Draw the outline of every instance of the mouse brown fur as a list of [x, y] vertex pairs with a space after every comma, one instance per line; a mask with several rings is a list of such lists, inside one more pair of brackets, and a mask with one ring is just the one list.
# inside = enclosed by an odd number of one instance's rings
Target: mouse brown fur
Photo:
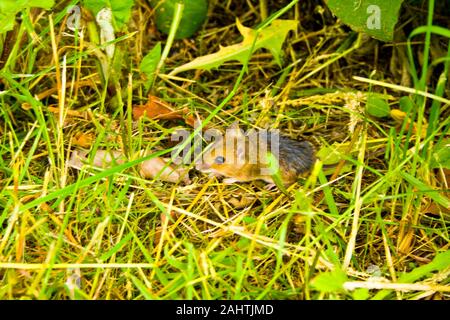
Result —
[[286, 186], [290, 185], [296, 182], [300, 176], [304, 176], [310, 172], [316, 160], [314, 149], [308, 141], [302, 140], [295, 140], [272, 131], [258, 130], [245, 134], [236, 123], [228, 128], [225, 135], [217, 137], [215, 141], [210, 145], [208, 150], [203, 154], [202, 163], [197, 166], [200, 171], [226, 177], [224, 183], [242, 182], [256, 180], [260, 179], [272, 184], [274, 183], [273, 175], [275, 172], [269, 164], [267, 156], [269, 150], [277, 161], [282, 182]]

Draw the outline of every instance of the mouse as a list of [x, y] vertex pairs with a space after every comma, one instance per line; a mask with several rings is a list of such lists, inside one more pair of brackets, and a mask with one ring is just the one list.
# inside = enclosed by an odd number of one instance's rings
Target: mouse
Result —
[[[275, 185], [274, 176], [277, 170], [282, 183], [287, 187], [291, 185], [310, 172], [316, 160], [314, 147], [307, 140], [296, 140], [281, 134], [276, 130], [251, 130], [245, 134], [236, 122], [226, 129], [226, 134], [216, 136], [214, 141], [207, 148], [204, 152], [201, 161], [196, 167], [201, 172], [225, 177], [223, 182], [227, 184], [257, 180], [263, 180], [271, 185]], [[269, 157], [270, 153], [276, 161], [275, 167], [270, 165]]]

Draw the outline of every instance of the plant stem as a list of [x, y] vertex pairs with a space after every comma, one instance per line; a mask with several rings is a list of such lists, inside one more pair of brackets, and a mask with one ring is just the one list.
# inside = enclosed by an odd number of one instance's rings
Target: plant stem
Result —
[[268, 16], [267, 4], [267, 0], [260, 0], [260, 9], [261, 21], [264, 21]]
[[154, 80], [155, 80], [164, 64], [174, 40], [177, 29], [181, 20], [184, 7], [184, 3], [177, 3], [175, 9], [174, 14], [169, 33], [166, 44], [162, 53], [161, 58], [157, 66], [154, 76]]

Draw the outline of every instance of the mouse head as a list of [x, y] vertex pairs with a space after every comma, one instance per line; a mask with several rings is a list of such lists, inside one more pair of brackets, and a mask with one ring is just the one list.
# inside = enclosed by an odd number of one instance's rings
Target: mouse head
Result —
[[[203, 162], [197, 166], [197, 169], [203, 172], [212, 173], [229, 177], [238, 177], [240, 172], [247, 163], [246, 159], [247, 139], [244, 133], [235, 121], [231, 126], [227, 128], [224, 135], [210, 134], [208, 138], [214, 137], [214, 142], [208, 146], [203, 155]], [[205, 136], [209, 135], [205, 131]]]

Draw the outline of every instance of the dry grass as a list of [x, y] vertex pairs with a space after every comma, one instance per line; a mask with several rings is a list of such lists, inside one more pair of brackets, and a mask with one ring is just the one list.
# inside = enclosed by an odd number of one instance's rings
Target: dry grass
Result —
[[[181, 121], [143, 119], [133, 123], [128, 115], [132, 105], [145, 103], [144, 80], [137, 67], [145, 53], [167, 37], [156, 31], [147, 1], [137, 1], [127, 31], [121, 35], [133, 34], [116, 44], [123, 57], [114, 82], [103, 84], [98, 58], [92, 52], [87, 32], [83, 40], [65, 35], [64, 2], [55, 6], [53, 18], [39, 10], [29, 12], [35, 34], [21, 28], [3, 38], [3, 57], [8, 46], [15, 53], [2, 68], [0, 103], [0, 298], [7, 299], [262, 299], [448, 299], [449, 265], [428, 265], [436, 255], [449, 250], [448, 190], [448, 170], [430, 168], [430, 152], [417, 151], [426, 142], [430, 148], [449, 134], [448, 82], [442, 96], [443, 100], [434, 131], [425, 137], [390, 118], [372, 118], [365, 113], [366, 92], [385, 94], [393, 109], [398, 107], [400, 97], [408, 95], [407, 88], [414, 88], [408, 64], [405, 34], [426, 22], [426, 13], [410, 6], [404, 9], [396, 44], [386, 44], [351, 32], [336, 20], [320, 1], [302, 1], [281, 18], [300, 20], [300, 29], [290, 34], [284, 45], [284, 68], [280, 68], [264, 49], [253, 55], [237, 91], [208, 125], [222, 130], [237, 119], [246, 128], [277, 128], [290, 137], [309, 139], [319, 150], [337, 143], [353, 166], [324, 175], [319, 169], [288, 189], [289, 196], [277, 190], [265, 191], [263, 182], [227, 185], [192, 169], [189, 184], [140, 179], [134, 165], [140, 160], [99, 171], [88, 169], [77, 171], [66, 166], [77, 136], [90, 135], [90, 149], [124, 150], [131, 155], [142, 149], [163, 153], [172, 146], [170, 139], [172, 132], [187, 125]], [[163, 72], [240, 40], [234, 18], [251, 27], [262, 21], [258, 1], [211, 1], [209, 19], [194, 39], [174, 41]], [[179, 75], [192, 81], [178, 81], [161, 76], [154, 85], [153, 93], [179, 110], [187, 107], [191, 114], [204, 119], [229, 95], [243, 67], [238, 63], [229, 63], [211, 72], [189, 71]], [[322, 273], [341, 268], [347, 278], [344, 287], [326, 291], [314, 285], [314, 279]], [[410, 117], [420, 127], [430, 116], [433, 99], [412, 97], [422, 103]], [[424, 91], [435, 93], [441, 68], [430, 68]], [[353, 79], [354, 75], [400, 86], [394, 89]], [[433, 53], [443, 51], [449, 43], [440, 38], [433, 45]], [[270, 13], [283, 8], [282, 1], [268, 1]], [[421, 37], [413, 47], [415, 57], [420, 56], [424, 43]], [[62, 61], [66, 57], [65, 69], [54, 61]], [[446, 20], [436, 15], [435, 25]]]

